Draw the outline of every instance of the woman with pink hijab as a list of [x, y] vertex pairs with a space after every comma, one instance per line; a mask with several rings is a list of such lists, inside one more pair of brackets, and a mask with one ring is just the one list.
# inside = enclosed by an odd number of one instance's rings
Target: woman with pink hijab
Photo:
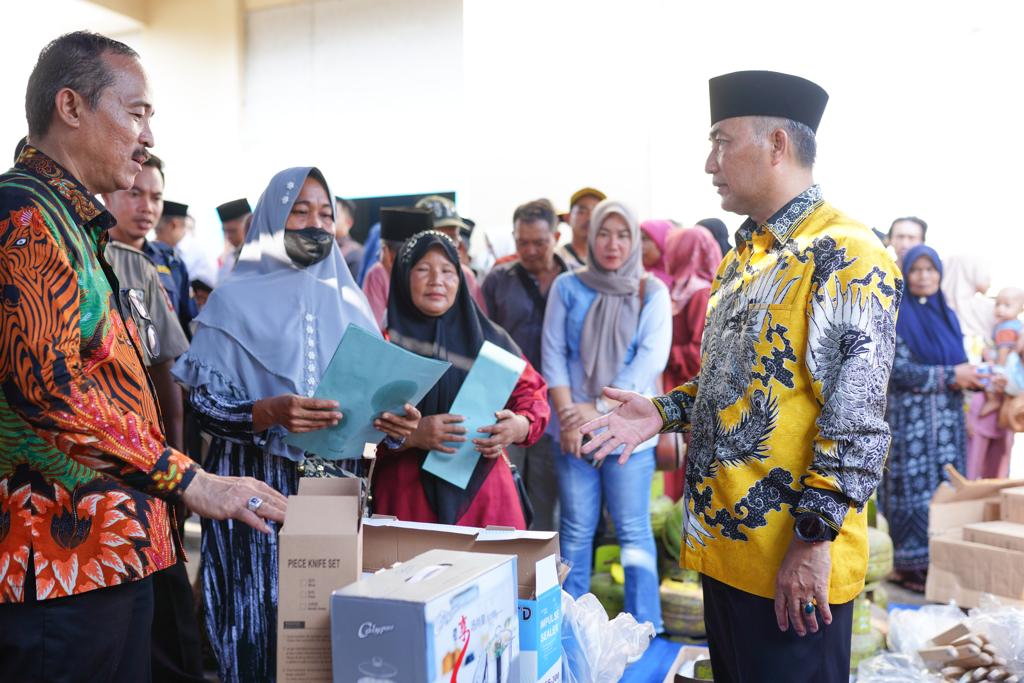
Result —
[[[666, 268], [673, 281], [671, 292], [673, 319], [673, 337], [669, 360], [663, 375], [664, 388], [666, 392], [690, 380], [700, 372], [701, 340], [704, 330], [707, 307], [715, 274], [723, 257], [721, 249], [711, 232], [699, 225], [690, 229], [671, 232], [666, 239], [665, 258]], [[665, 494], [677, 501], [683, 493], [684, 471], [664, 472]]]
[[672, 279], [666, 271], [666, 242], [669, 235], [678, 231], [673, 223], [667, 220], [648, 220], [640, 224], [642, 243], [642, 261], [644, 269], [649, 273], [656, 276], [668, 286], [672, 287]]

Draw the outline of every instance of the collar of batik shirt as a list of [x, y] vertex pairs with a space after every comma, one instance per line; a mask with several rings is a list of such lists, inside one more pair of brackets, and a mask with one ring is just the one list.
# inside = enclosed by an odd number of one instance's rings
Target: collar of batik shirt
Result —
[[780, 245], [785, 244], [796, 231], [803, 221], [824, 202], [820, 186], [816, 184], [806, 189], [787, 203], [762, 224], [756, 224], [752, 219], [747, 218], [737, 231], [735, 237], [735, 242], [738, 248], [746, 248], [751, 242], [755, 234], [760, 234], [766, 231], [773, 236]]
[[31, 175], [54, 189], [57, 196], [67, 211], [75, 220], [78, 225], [89, 228], [97, 228], [104, 231], [113, 226], [116, 222], [114, 218], [93, 195], [88, 192], [81, 183], [62, 166], [50, 157], [28, 143], [20, 154], [15, 164], [15, 168]]

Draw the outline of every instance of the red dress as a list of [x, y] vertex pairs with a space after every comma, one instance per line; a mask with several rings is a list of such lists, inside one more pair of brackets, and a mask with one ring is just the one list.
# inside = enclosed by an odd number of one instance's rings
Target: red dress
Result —
[[[420, 481], [420, 469], [427, 452], [421, 449], [407, 449], [396, 452], [380, 447], [374, 478], [374, 513], [394, 516], [403, 521], [437, 523], [437, 518], [426, 497]], [[466, 512], [457, 522], [460, 526], [485, 527], [490, 525], [512, 527], [523, 530], [526, 526], [518, 495], [506, 458], [502, 457], [495, 464]], [[538, 372], [528, 363], [505, 407], [526, 417], [530, 422], [530, 430], [522, 446], [531, 446], [544, 434], [550, 415], [546, 384]]]
[[[710, 288], [705, 288], [694, 293], [682, 309], [673, 318], [673, 339], [669, 360], [663, 375], [664, 389], [667, 392], [691, 380], [699, 374], [701, 358], [701, 341], [705, 326], [707, 306], [710, 296]], [[681, 469], [677, 471], [663, 473], [665, 494], [677, 501], [682, 495], [685, 477], [685, 471]], [[689, 433], [684, 438], [689, 444]]]

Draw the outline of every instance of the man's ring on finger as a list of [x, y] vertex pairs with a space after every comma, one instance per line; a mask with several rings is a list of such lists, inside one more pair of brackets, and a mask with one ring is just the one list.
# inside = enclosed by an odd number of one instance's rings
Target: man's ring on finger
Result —
[[803, 610], [805, 614], [809, 615], [813, 614], [815, 610], [815, 606], [813, 601], [805, 601], [801, 604], [803, 604]]
[[264, 500], [257, 496], [253, 496], [248, 499], [246, 506], [249, 510], [255, 513], [263, 504]]

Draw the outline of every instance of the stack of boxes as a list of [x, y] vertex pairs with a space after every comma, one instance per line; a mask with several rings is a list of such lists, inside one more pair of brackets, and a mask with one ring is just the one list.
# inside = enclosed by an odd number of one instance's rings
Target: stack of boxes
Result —
[[954, 600], [960, 607], [976, 607], [984, 593], [990, 593], [1005, 603], [1024, 606], [1024, 488], [1019, 481], [989, 480], [970, 482], [954, 479], [955, 486], [944, 485], [936, 494], [931, 507], [930, 564], [926, 595], [929, 600], [939, 602]]
[[501, 528], [479, 529], [431, 524], [405, 523], [391, 518], [363, 519], [365, 497], [358, 479], [301, 479], [298, 495], [290, 497], [285, 523], [279, 535], [279, 580], [277, 680], [282, 683], [349, 681], [408, 681], [414, 683], [454, 683], [486, 680], [491, 683], [553, 683], [561, 679], [561, 582], [567, 569], [558, 563], [558, 534], [551, 532], [525, 532]]

